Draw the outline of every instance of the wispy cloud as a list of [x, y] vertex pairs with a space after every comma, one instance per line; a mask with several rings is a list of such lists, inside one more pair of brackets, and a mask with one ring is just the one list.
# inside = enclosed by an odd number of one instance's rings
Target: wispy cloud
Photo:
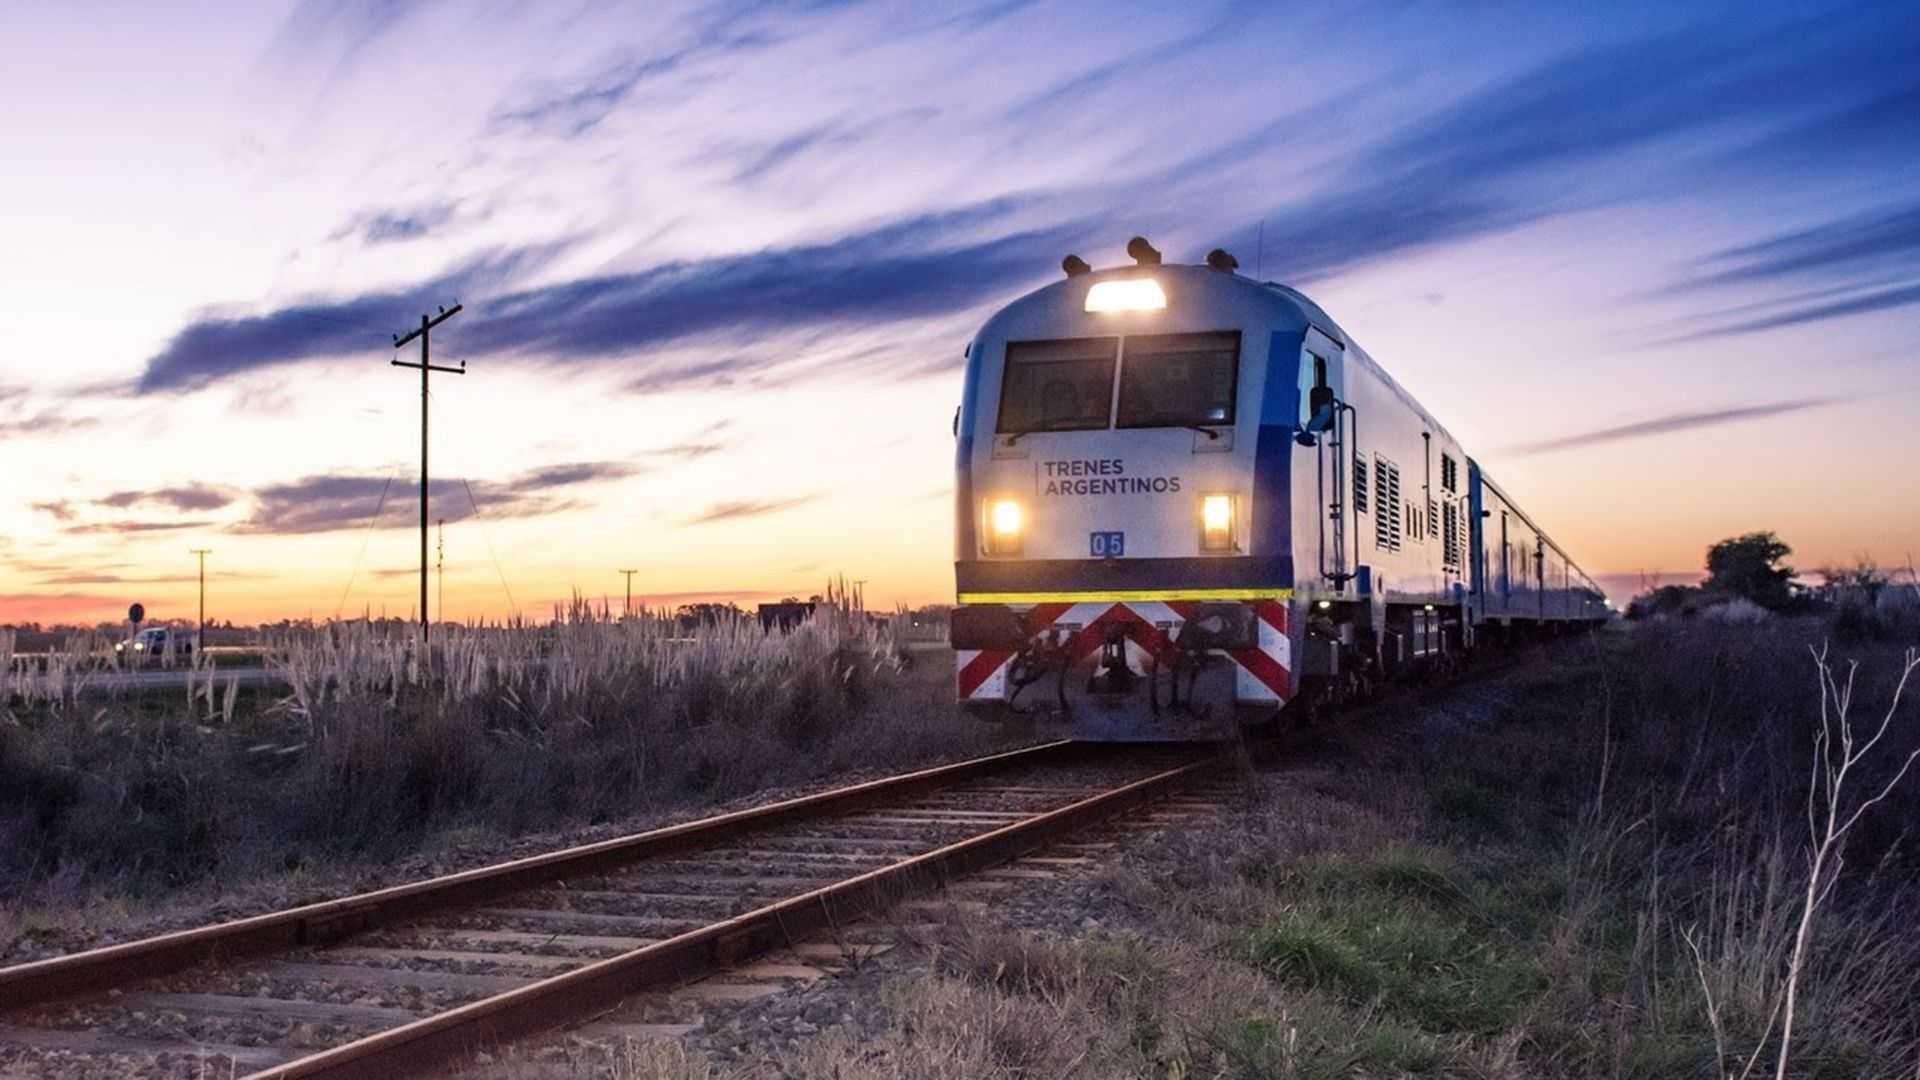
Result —
[[63, 522], [70, 521], [76, 516], [70, 500], [61, 499], [30, 503], [31, 509], [47, 514], [56, 520]]
[[177, 584], [197, 581], [197, 576], [192, 574], [149, 576], [129, 576], [111, 573], [93, 573], [82, 572], [62, 574], [41, 578], [38, 583], [49, 586], [66, 586], [120, 584]]
[[689, 460], [694, 460], [721, 452], [726, 449], [727, 444], [717, 441], [687, 442], [675, 444], [650, 451], [654, 455]]
[[721, 419], [705, 426], [682, 441], [655, 448], [645, 452], [650, 457], [676, 459], [684, 461], [694, 460], [722, 452], [730, 446], [731, 442], [719, 436], [733, 425], [731, 420]]
[[1719, 267], [1685, 284], [1697, 287], [1757, 281], [1782, 277], [1895, 267], [1920, 268], [1920, 201], [1854, 215], [1720, 251], [1703, 260], [1703, 268]]
[[1652, 344], [1664, 345], [1688, 343], [1742, 335], [1920, 304], [1920, 282], [1888, 288], [1871, 290], [1845, 299], [1809, 304], [1780, 303], [1772, 314], [1729, 323], [1658, 340]]
[[117, 509], [125, 509], [138, 505], [164, 506], [181, 512], [201, 512], [223, 508], [236, 500], [236, 494], [232, 491], [194, 482], [185, 486], [144, 490], [132, 490], [116, 492], [97, 500], [99, 505]]
[[1625, 425], [1594, 430], [1554, 439], [1510, 447], [1501, 452], [1513, 455], [1529, 455], [1577, 448], [1619, 441], [1663, 435], [1786, 414], [1835, 404], [1839, 399], [1819, 398], [1669, 415]]
[[519, 91], [495, 110], [491, 125], [496, 132], [522, 131], [573, 138], [589, 133], [628, 102], [639, 88], [685, 72], [697, 62], [710, 59], [734, 59], [772, 47], [784, 39], [779, 33], [741, 25], [753, 10], [724, 10], [716, 6], [696, 15], [691, 25], [680, 31], [682, 42], [656, 52], [615, 56], [572, 80], [543, 80]]
[[1151, 65], [1168, 65], [1234, 34], [1244, 32], [1247, 22], [1262, 6], [1245, 0], [1236, 0], [1198, 29], [1163, 41], [1154, 42], [1120, 56], [1111, 56], [1085, 69], [1058, 80], [1019, 100], [1005, 110], [1003, 117], [1009, 123], [1024, 126], [1030, 125], [1036, 115], [1079, 105], [1116, 81], [1132, 77]]
[[[515, 354], [548, 361], [598, 361], [632, 355], [698, 335], [736, 341], [849, 321], [871, 323], [961, 311], [1048, 274], [1067, 238], [1083, 226], [972, 235], [1001, 224], [1022, 204], [1001, 200], [946, 212], [908, 217], [818, 244], [664, 264], [640, 272], [597, 276], [493, 295], [471, 305], [464, 326], [455, 331], [463, 355]], [[498, 256], [453, 272], [420, 291], [299, 304], [255, 317], [205, 318], [181, 330], [161, 353], [150, 359], [137, 388], [142, 393], [186, 390], [243, 372], [384, 346], [381, 327], [400, 326], [424, 302], [506, 280], [551, 250]], [[710, 366], [680, 367], [689, 379], [713, 377]]]
[[731, 385], [736, 375], [762, 365], [761, 361], [731, 356], [723, 359], [676, 365], [662, 365], [655, 367], [624, 383], [626, 391], [636, 394], [658, 393], [685, 388]]
[[94, 428], [99, 424], [98, 418], [73, 416], [47, 408], [31, 415], [24, 415], [0, 421], [0, 438], [13, 439], [56, 436]]
[[[1339, 181], [1273, 210], [1267, 219], [1268, 248], [1289, 280], [1308, 281], [1406, 250], [1469, 239], [1646, 193], [1652, 176], [1689, 177], [1691, 182], [1753, 165], [1731, 157], [1708, 163], [1652, 153], [1686, 138], [1700, 143], [1762, 131], [1781, 131], [1810, 111], [1854, 108], [1884, 93], [1887, 76], [1907, 65], [1906, 45], [1863, 34], [1842, 35], [1819, 21], [1794, 21], [1702, 34], [1697, 28], [1600, 44], [1559, 56], [1418, 117], [1349, 155], [1333, 172]], [[1873, 137], [1864, 128], [1824, 128], [1813, 138], [1836, 153], [1853, 139]]]
[[717, 502], [689, 520], [688, 524], [697, 525], [764, 516], [780, 513], [819, 499], [817, 494], [781, 498], [733, 500]]
[[381, 39], [392, 32], [408, 17], [428, 6], [401, 0], [300, 0], [283, 20], [257, 66], [265, 77], [280, 83], [290, 82], [306, 90], [316, 104], [329, 100], [358, 68]]
[[[250, 516], [233, 527], [234, 532], [257, 534], [306, 534], [358, 528], [405, 528], [417, 523], [417, 487], [392, 477], [367, 474], [321, 474], [259, 488], [254, 494], [256, 504]], [[494, 518], [538, 516], [580, 506], [574, 492], [589, 485], [615, 481], [635, 474], [634, 466], [619, 462], [585, 462], [544, 466], [501, 480], [466, 483], [456, 478], [431, 481], [428, 494], [438, 516], [448, 521], [463, 521], [475, 513]]]
[[390, 209], [368, 210], [356, 215], [332, 235], [335, 240], [358, 234], [363, 244], [374, 245], [419, 239], [453, 222], [458, 212], [458, 204], [450, 202], [425, 204], [404, 210]]
[[131, 519], [81, 523], [65, 527], [62, 531], [71, 535], [135, 534], [178, 531], [211, 527], [216, 523], [205, 520], [156, 520]]
[[982, 29], [1034, 6], [1039, 0], [998, 0], [947, 16], [928, 29], [935, 31], [953, 30], [966, 33]]
[[1708, 325], [1658, 339], [1653, 345], [1677, 344], [1744, 335], [1920, 304], [1920, 202], [1910, 202], [1841, 217], [1815, 226], [1793, 230], [1714, 253], [1697, 264], [1700, 273], [1674, 287], [1686, 291], [1754, 284], [1777, 284], [1783, 290], [1779, 295], [1688, 321]]
[[621, 59], [571, 84], [544, 83], [534, 87], [514, 101], [502, 106], [492, 118], [496, 129], [525, 128], [554, 134], [579, 135], [590, 131], [623, 103], [629, 94], [644, 80], [668, 74], [682, 65], [689, 54], [685, 51], [676, 51], [641, 60]]
[[844, 154], [853, 148], [905, 127], [928, 123], [938, 116], [939, 111], [929, 106], [896, 110], [867, 118], [842, 117], [779, 136], [771, 141], [745, 144], [721, 144], [696, 156], [695, 161], [716, 160], [733, 165], [731, 182], [743, 184], [768, 179], [790, 164], [814, 151], [829, 151]]
[[225, 378], [265, 368], [314, 359], [386, 349], [393, 330], [417, 320], [419, 313], [448, 298], [500, 286], [547, 263], [568, 245], [563, 243], [534, 246], [510, 252], [493, 252], [462, 263], [421, 288], [400, 292], [373, 293], [338, 301], [316, 300], [293, 304], [259, 316], [206, 315], [176, 333], [163, 350], [148, 360], [133, 389], [137, 393], [175, 393], [196, 389]]

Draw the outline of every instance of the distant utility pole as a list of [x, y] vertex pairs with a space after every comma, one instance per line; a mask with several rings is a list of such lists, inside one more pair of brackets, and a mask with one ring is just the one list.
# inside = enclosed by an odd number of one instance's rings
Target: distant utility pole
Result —
[[868, 579], [858, 579], [853, 582], [854, 593], [853, 598], [855, 610], [865, 613], [864, 599], [864, 586]]
[[444, 621], [444, 519], [436, 519], [436, 586], [438, 595], [437, 610], [438, 621]]
[[394, 335], [393, 345], [397, 349], [418, 338], [420, 342], [420, 362], [416, 364], [394, 358], [392, 365], [421, 369], [421, 430], [422, 462], [420, 492], [420, 619], [423, 646], [428, 642], [429, 632], [428, 588], [428, 526], [429, 522], [428, 467], [428, 428], [429, 374], [434, 371], [456, 374], [465, 374], [464, 360], [459, 368], [431, 365], [429, 355], [429, 339], [431, 330], [460, 312], [463, 306], [457, 302], [451, 309], [442, 307], [435, 316], [421, 315], [420, 327], [403, 335]]
[[626, 584], [626, 596], [623, 608], [623, 617], [631, 615], [631, 582], [633, 574], [638, 571], [631, 569], [621, 569], [617, 571], [625, 576]]
[[190, 549], [197, 557], [199, 568], [199, 632], [195, 648], [204, 652], [205, 646], [205, 576], [204, 567], [206, 554], [210, 554], [211, 549]]

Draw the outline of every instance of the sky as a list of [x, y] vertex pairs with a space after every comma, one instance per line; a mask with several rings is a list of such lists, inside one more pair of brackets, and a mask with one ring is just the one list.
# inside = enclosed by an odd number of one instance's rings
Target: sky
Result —
[[105, 621], [138, 599], [155, 619], [195, 616], [195, 548], [207, 555], [208, 618], [238, 622], [415, 611], [420, 387], [390, 342], [442, 305], [465, 307], [432, 335], [433, 360], [468, 372], [433, 377], [430, 513], [445, 522], [441, 618], [545, 617], [575, 591], [620, 606], [628, 567], [637, 605], [805, 596], [844, 574], [878, 607], [952, 600], [952, 420], [967, 339], [993, 309], [1056, 278], [1064, 253], [1115, 266], [1136, 232], [1182, 262], [1224, 245], [1250, 274], [1299, 286], [1329, 311], [1615, 596], [1696, 577], [1708, 544], [1748, 530], [1777, 530], [1802, 568], [1920, 555], [1920, 22], [1906, 5], [1544, 5], [708, 2], [144, 4], [79, 1], [0, 7], [0, 230], [0, 623]]

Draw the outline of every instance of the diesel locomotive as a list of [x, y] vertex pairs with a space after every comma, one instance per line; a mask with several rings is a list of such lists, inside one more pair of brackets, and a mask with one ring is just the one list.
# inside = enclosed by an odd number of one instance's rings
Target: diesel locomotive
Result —
[[1047, 712], [1069, 717], [1080, 735], [1118, 739], [1187, 738], [1367, 695], [1386, 679], [1456, 665], [1480, 643], [1566, 631], [1611, 616], [1602, 591], [1451, 435], [1316, 303], [1291, 287], [1241, 276], [1232, 255], [1216, 249], [1202, 265], [1165, 265], [1152, 245], [1137, 237], [1127, 246], [1134, 265], [1098, 270], [1069, 255], [1063, 277], [994, 313], [967, 347], [963, 397], [956, 415], [956, 605], [951, 622], [960, 703], [988, 713]]

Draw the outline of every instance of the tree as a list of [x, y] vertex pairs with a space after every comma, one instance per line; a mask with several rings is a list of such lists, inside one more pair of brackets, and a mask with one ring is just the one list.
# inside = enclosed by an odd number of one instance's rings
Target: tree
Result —
[[1770, 531], [1752, 533], [1720, 541], [1707, 550], [1708, 579], [1704, 587], [1710, 591], [1746, 599], [1762, 607], [1777, 610], [1787, 607], [1792, 599], [1788, 584], [1796, 572], [1780, 563], [1793, 550]]

